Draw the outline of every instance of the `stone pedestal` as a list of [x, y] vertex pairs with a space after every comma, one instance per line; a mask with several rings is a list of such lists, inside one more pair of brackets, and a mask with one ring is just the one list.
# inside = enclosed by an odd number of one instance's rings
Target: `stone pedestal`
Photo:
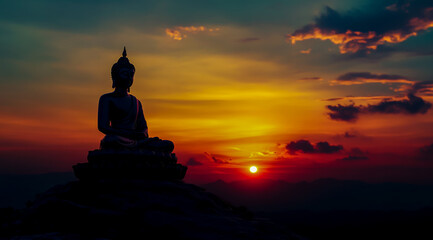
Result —
[[186, 173], [187, 167], [177, 163], [177, 159], [174, 153], [168, 153], [145, 150], [137, 150], [133, 151], [129, 150], [105, 150], [97, 150], [89, 151], [88, 157], [88, 163], [79, 163], [73, 166], [73, 169], [76, 177], [81, 180], [115, 179], [148, 179], [171, 180], [182, 180]]

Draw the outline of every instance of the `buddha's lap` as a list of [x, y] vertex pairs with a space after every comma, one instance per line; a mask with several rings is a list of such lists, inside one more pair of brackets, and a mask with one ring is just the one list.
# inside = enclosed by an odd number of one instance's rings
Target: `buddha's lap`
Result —
[[101, 141], [101, 148], [120, 148], [143, 149], [160, 151], [169, 152], [173, 151], [174, 145], [172, 141], [166, 140], [162, 140], [158, 138], [148, 138], [139, 140], [135, 140], [115, 135], [106, 135]]

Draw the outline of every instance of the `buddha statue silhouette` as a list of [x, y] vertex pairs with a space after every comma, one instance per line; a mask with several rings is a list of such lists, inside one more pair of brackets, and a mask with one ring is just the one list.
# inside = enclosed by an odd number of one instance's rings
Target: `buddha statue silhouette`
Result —
[[162, 140], [157, 137], [149, 138], [147, 124], [145, 120], [141, 103], [136, 97], [129, 93], [133, 82], [133, 78], [135, 73], [135, 69], [134, 65], [130, 63], [127, 57], [126, 48], [124, 47], [123, 53], [118, 62], [113, 65], [111, 69], [111, 74], [114, 91], [103, 95], [99, 98], [98, 117], [98, 130], [107, 135], [101, 140], [100, 149], [119, 149], [138, 150], [142, 149], [169, 153], [173, 151], [175, 145], [170, 141], [166, 140]]

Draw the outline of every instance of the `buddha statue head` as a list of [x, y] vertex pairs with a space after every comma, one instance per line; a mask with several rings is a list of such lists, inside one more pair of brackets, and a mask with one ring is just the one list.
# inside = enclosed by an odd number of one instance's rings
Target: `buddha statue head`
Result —
[[135, 74], [135, 69], [134, 65], [130, 63], [128, 58], [127, 57], [126, 49], [124, 46], [122, 57], [119, 58], [118, 62], [117, 62], [112, 66], [111, 71], [111, 75], [113, 83], [112, 87], [115, 88], [119, 87], [120, 88], [127, 88], [129, 93], [129, 88], [132, 86], [134, 74]]

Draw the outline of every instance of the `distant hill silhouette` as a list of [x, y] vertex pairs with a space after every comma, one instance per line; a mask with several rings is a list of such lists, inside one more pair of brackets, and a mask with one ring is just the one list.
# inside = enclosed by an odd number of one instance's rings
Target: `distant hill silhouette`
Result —
[[0, 196], [2, 196], [0, 199], [0, 208], [11, 207], [17, 208], [21, 208], [25, 207], [26, 202], [30, 200], [34, 199], [35, 195], [39, 193], [43, 192], [47, 190], [53, 186], [59, 184], [63, 184], [76, 179], [72, 172], [61, 172], [57, 173], [53, 173], [39, 174], [28, 175], [6, 174], [0, 174]]
[[216, 194], [234, 204], [243, 205], [255, 211], [281, 211], [304, 210], [389, 210], [414, 210], [426, 207], [433, 207], [433, 185], [422, 185], [403, 183], [366, 183], [361, 181], [349, 180], [321, 179], [310, 182], [305, 182], [291, 183], [279, 180], [259, 179], [252, 179], [243, 181], [225, 182], [221, 180], [211, 183], [203, 185], [205, 189]]

